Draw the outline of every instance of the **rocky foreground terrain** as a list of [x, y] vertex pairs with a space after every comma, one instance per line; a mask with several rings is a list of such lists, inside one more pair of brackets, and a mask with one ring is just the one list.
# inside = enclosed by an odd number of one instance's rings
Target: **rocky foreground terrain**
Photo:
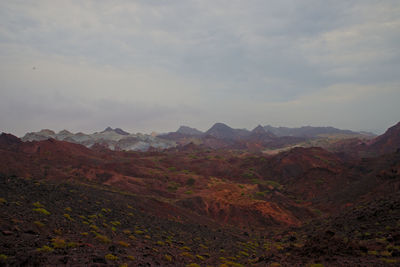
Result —
[[335, 146], [335, 152], [318, 147], [297, 147], [273, 155], [245, 149], [216, 149], [191, 143], [160, 151], [137, 152], [113, 151], [99, 145], [88, 148], [82, 145], [53, 139], [27, 142], [9, 134], [1, 134], [0, 142], [0, 265], [8, 266], [200, 266], [397, 266], [400, 262], [400, 123], [389, 129], [385, 134], [368, 141], [347, 141]]

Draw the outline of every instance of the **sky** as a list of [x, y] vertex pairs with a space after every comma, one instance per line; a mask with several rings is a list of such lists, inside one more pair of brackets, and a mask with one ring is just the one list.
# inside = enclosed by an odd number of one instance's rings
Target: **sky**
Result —
[[63, 129], [90, 133], [102, 130], [108, 126], [122, 128], [130, 132], [162, 132], [175, 131], [181, 124], [206, 130], [216, 122], [223, 122], [235, 128], [255, 128], [258, 124], [266, 125], [296, 127], [305, 125], [334, 127], [380, 133], [400, 120], [400, 1], [345, 0], [278, 0], [166, 0], [92, 1], [14, 0], [0, 2], [0, 131], [18, 135], [46, 128], [58, 131]]

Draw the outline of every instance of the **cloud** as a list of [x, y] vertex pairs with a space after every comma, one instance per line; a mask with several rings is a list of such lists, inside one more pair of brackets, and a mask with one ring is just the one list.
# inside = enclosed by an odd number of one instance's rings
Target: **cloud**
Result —
[[[400, 114], [400, 108], [386, 108], [399, 95], [400, 73], [400, 52], [397, 47], [400, 40], [399, 1], [319, 1], [315, 0], [297, 1], [180, 0], [171, 2], [146, 0], [134, 1], [5, 1], [0, 3], [0, 109], [10, 115], [0, 120], [3, 130], [22, 133], [36, 127], [60, 128], [64, 124], [73, 129], [80, 127], [95, 128], [118, 121], [121, 125], [116, 126], [140, 130], [173, 130], [182, 123], [205, 129], [216, 121], [223, 121], [238, 127], [251, 127], [259, 123], [271, 123], [293, 125], [300, 123], [344, 127], [353, 127], [382, 130], [396, 119], [393, 114]], [[319, 114], [333, 114], [328, 116], [315, 116], [317, 108]], [[370, 120], [362, 119], [362, 114], [369, 114]], [[348, 112], [344, 120], [343, 109]]]

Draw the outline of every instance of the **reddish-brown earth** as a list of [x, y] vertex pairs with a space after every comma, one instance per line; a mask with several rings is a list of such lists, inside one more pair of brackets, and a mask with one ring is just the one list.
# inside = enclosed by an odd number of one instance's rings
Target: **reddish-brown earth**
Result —
[[[211, 149], [204, 145], [189, 144], [164, 151], [134, 152], [111, 151], [98, 145], [90, 149], [80, 145], [51, 139], [37, 142], [22, 142], [12, 135], [4, 134], [0, 136], [0, 247], [0, 264], [20, 266], [65, 264], [70, 265], [120, 265], [125, 263], [131, 266], [183, 266], [194, 263], [204, 266], [275, 266], [305, 266], [320, 262], [327, 266], [384, 266], [399, 263], [400, 238], [400, 161], [399, 124], [368, 143], [350, 144], [361, 153], [347, 154], [345, 142], [341, 152], [333, 153], [317, 147], [297, 148], [274, 155], [263, 154], [254, 149]], [[210, 135], [210, 142], [220, 142]], [[50, 214], [41, 213], [41, 208], [48, 210]], [[370, 158], [362, 158], [358, 156], [367, 154]]]

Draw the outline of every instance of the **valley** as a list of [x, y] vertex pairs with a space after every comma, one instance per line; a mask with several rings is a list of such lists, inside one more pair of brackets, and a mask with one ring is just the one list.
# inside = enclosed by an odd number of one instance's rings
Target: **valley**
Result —
[[[297, 146], [266, 154], [263, 145], [257, 150], [249, 149], [248, 143], [275, 137], [259, 128], [248, 136], [241, 131], [223, 135], [227, 128], [220, 125], [199, 144], [183, 142], [164, 150], [132, 151], [111, 150], [100, 144], [95, 144], [89, 148], [77, 143], [50, 139], [25, 142], [9, 133], [0, 135], [0, 199], [0, 232], [2, 236], [0, 243], [1, 265], [51, 266], [55, 264], [77, 265], [154, 266], [390, 266], [400, 261], [400, 168], [399, 123], [377, 138], [360, 139], [358, 137], [335, 139], [334, 146]], [[186, 129], [187, 134], [196, 136], [200, 133]]]

